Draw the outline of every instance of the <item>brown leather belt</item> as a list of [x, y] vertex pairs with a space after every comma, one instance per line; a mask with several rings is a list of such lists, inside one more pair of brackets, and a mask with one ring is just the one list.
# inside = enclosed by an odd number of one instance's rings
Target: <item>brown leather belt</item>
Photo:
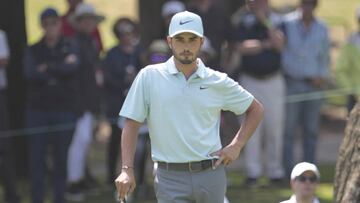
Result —
[[167, 170], [180, 171], [199, 172], [213, 167], [214, 166], [217, 159], [210, 159], [208, 160], [204, 160], [196, 162], [178, 163], [177, 163], [157, 162], [159, 168]]

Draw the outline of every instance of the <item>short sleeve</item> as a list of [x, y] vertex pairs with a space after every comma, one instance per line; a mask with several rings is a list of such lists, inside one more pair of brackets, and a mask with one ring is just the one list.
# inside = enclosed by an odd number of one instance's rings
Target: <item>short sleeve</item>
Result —
[[141, 123], [144, 122], [148, 114], [148, 106], [149, 108], [148, 97], [146, 87], [148, 87], [146, 84], [146, 69], [142, 69], [138, 74], [133, 82], [122, 107], [119, 115], [127, 118], [132, 119]]
[[246, 90], [242, 87], [236, 82], [232, 79], [228, 77], [227, 76], [224, 82], [223, 93], [224, 104], [222, 110], [229, 111], [231, 111], [237, 115], [243, 114], [249, 107], [252, 102], [254, 98], [253, 95]]

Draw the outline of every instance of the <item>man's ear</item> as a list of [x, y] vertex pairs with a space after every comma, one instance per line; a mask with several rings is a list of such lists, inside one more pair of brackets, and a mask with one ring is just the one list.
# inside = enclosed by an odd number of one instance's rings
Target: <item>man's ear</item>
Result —
[[295, 180], [290, 180], [290, 186], [293, 191], [295, 190]]
[[167, 38], [167, 42], [170, 49], [172, 49], [172, 47], [171, 42], [172, 38], [168, 36]]

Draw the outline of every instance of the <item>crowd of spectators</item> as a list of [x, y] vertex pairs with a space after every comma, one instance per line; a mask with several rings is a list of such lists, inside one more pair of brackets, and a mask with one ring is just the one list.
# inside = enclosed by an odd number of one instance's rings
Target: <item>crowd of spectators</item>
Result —
[[[62, 16], [53, 8], [45, 8], [38, 17], [44, 34], [39, 41], [25, 49], [23, 72], [27, 85], [27, 95], [25, 123], [28, 128], [70, 124], [71, 128], [43, 132], [27, 136], [31, 199], [33, 203], [44, 203], [45, 185], [45, 178], [48, 168], [46, 158], [51, 154], [53, 202], [62, 203], [67, 200], [82, 201], [87, 191], [94, 193], [100, 186], [88, 163], [88, 154], [99, 120], [105, 117], [111, 129], [107, 144], [106, 163], [107, 171], [106, 184], [112, 188], [118, 172], [121, 129], [124, 121], [118, 114], [130, 86], [140, 69], [149, 64], [165, 62], [171, 55], [171, 50], [166, 42], [167, 30], [147, 47], [142, 45], [139, 23], [135, 20], [128, 17], [120, 17], [111, 28], [118, 42], [107, 51], [103, 45], [98, 25], [105, 19], [92, 5], [81, 0], [67, 0], [69, 10]], [[192, 0], [185, 4], [181, 1], [169, 0], [163, 4], [161, 14], [163, 19], [164, 27], [168, 27], [171, 18], [175, 13], [188, 10], [198, 14], [203, 19], [205, 40], [199, 56], [207, 66], [226, 73], [255, 96], [265, 107], [264, 119], [244, 150], [246, 175], [245, 186], [256, 187], [259, 179], [264, 173], [272, 185], [282, 183], [290, 177], [295, 191], [298, 181], [303, 182], [297, 175], [294, 179], [291, 172], [295, 164], [293, 154], [295, 136], [301, 133], [303, 138], [303, 161], [316, 164], [317, 137], [319, 133], [319, 116], [323, 100], [319, 99], [296, 102], [287, 102], [286, 96], [322, 91], [330, 79], [330, 59], [329, 55], [330, 43], [327, 25], [314, 14], [319, 0], [301, 0], [296, 10], [285, 15], [274, 12], [268, 0], [246, 0], [246, 6], [230, 17], [219, 5], [217, 0]], [[360, 66], [357, 60], [360, 48], [360, 35], [356, 32], [349, 39], [347, 44], [342, 48], [337, 66], [340, 85], [359, 89], [357, 75], [353, 70], [358, 72]], [[0, 174], [5, 190], [6, 203], [19, 203], [20, 199], [16, 191], [12, 162], [7, 143], [9, 138], [5, 135], [0, 142]], [[6, 67], [10, 56], [5, 33], [0, 30], [0, 131], [5, 131], [8, 127], [6, 100]], [[135, 160], [137, 183], [146, 187], [146, 165], [149, 137], [146, 124], [140, 131]], [[353, 106], [357, 95], [350, 95], [349, 109]], [[265, 156], [265, 167], [262, 166], [262, 156]], [[51, 145], [51, 153], [46, 150]], [[317, 178], [319, 173], [313, 169]], [[222, 127], [227, 127], [225, 120]], [[356, 15], [360, 20], [360, 12]]]

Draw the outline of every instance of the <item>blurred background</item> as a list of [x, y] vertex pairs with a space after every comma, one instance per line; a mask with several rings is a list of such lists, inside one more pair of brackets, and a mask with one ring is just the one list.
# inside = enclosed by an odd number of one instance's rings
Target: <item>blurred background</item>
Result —
[[[25, 47], [32, 45], [40, 40], [43, 36], [40, 20], [40, 14], [48, 7], [56, 8], [61, 17], [68, 11], [68, 5], [66, 0], [1, 0], [0, 5], [0, 29], [6, 32], [10, 54], [7, 71], [8, 84], [7, 93], [8, 129], [0, 131], [4, 135], [11, 138], [11, 156], [14, 162], [15, 184], [22, 202], [30, 202], [28, 151], [27, 137], [40, 132], [45, 133], [49, 128], [25, 128], [27, 82], [23, 75], [23, 60]], [[358, 21], [356, 13], [360, 5], [359, 1], [353, 0], [319, 0], [319, 4], [315, 14], [327, 24], [330, 38], [330, 67], [331, 81], [321, 96], [325, 103], [321, 108], [316, 158], [322, 177], [316, 194], [322, 202], [328, 203], [333, 202], [333, 195], [335, 168], [336, 161], [338, 157], [338, 150], [342, 140], [349, 111], [347, 105], [349, 92], [344, 92], [336, 83], [336, 66], [339, 55], [350, 34], [358, 30]], [[146, 58], [153, 41], [157, 39], [164, 39], [164, 27], [162, 6], [168, 1], [162, 0], [84, 0], [94, 6], [98, 14], [105, 16], [105, 20], [98, 25], [103, 48], [99, 52], [99, 57], [102, 61], [107, 56], [107, 51], [118, 44], [119, 40], [113, 33], [114, 22], [121, 17], [126, 17], [138, 23], [139, 40], [144, 50], [146, 50], [140, 58]], [[99, 113], [95, 120], [94, 135], [88, 150], [87, 166], [96, 180], [95, 191], [88, 190], [82, 202], [115, 202], [114, 195], [114, 189], [107, 181], [107, 165], [108, 147], [113, 125], [117, 123], [117, 119], [111, 120], [103, 113]], [[287, 179], [282, 186], [272, 186], [264, 176], [259, 181], [259, 187], [252, 188], [244, 185], [246, 177], [244, 165], [245, 161], [242, 155], [238, 160], [228, 168], [228, 189], [227, 196], [230, 202], [244, 202], [248, 203], [275, 202], [286, 199], [292, 194]], [[147, 143], [144, 148], [148, 151], [144, 168], [145, 177], [143, 186], [138, 193], [135, 202], [155, 203], [152, 174], [152, 163], [149, 153], [150, 147]], [[214, 0], [216, 6], [220, 8], [229, 20], [245, 4], [245, 0]], [[226, 143], [230, 140], [239, 125], [235, 116], [226, 112], [223, 116], [222, 135]], [[282, 15], [295, 10], [299, 5], [299, 0], [269, 0], [272, 9]], [[301, 161], [302, 154], [301, 135], [295, 139], [294, 151], [296, 161]], [[305, 95], [289, 98], [293, 102], [311, 99], [312, 95]], [[52, 174], [51, 156], [46, 159], [47, 166], [45, 174]], [[45, 202], [51, 202], [52, 188], [46, 188]], [[226, 53], [229, 45], [225, 43], [221, 48], [221, 53]], [[0, 190], [0, 203], [5, 197], [5, 191]], [[192, 0], [182, 0], [183, 4], [189, 4]], [[50, 186], [53, 179], [48, 177], [47, 181]], [[62, 130], [63, 126], [57, 126], [54, 130]], [[228, 71], [227, 67], [223, 67], [222, 71]], [[148, 64], [149, 60], [145, 61], [142, 65]], [[69, 202], [74, 202], [70, 198]]]

